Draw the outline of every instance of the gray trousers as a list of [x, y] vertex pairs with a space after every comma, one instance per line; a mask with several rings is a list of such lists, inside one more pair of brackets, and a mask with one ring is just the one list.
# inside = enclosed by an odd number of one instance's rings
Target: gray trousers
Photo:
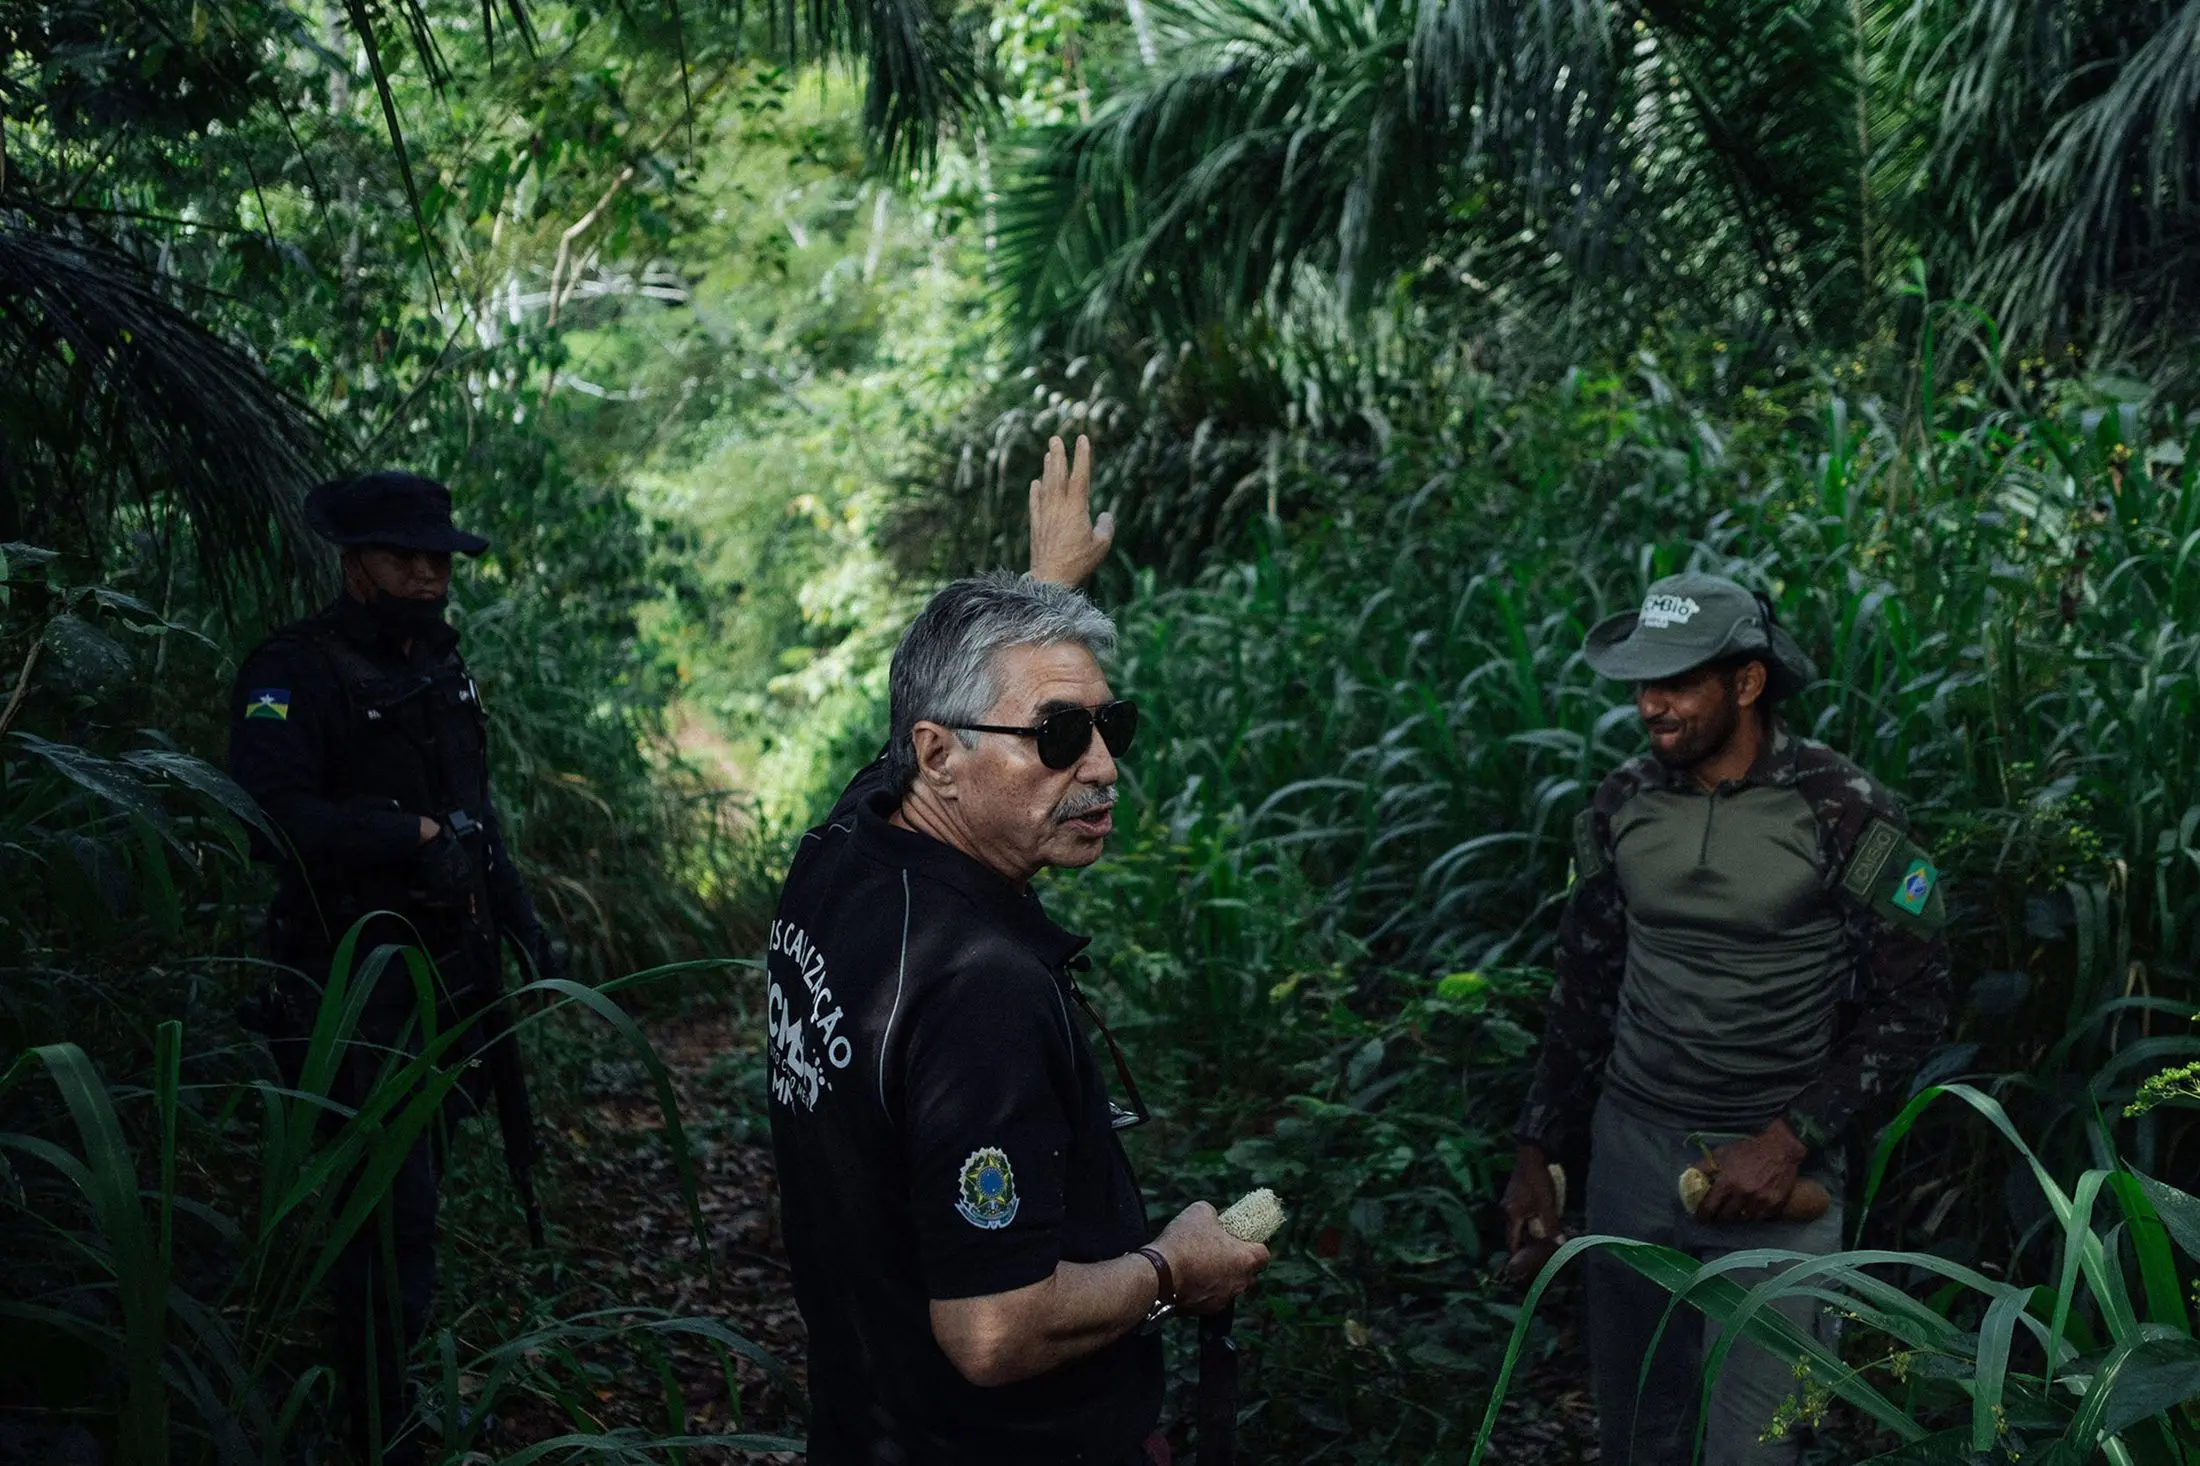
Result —
[[[1604, 1466], [1690, 1466], [1702, 1393], [1704, 1364], [1719, 1329], [1690, 1307], [1675, 1311], [1651, 1359], [1651, 1344], [1672, 1296], [1617, 1258], [1598, 1250], [1587, 1258], [1588, 1336]], [[1817, 1221], [1701, 1224], [1681, 1208], [1676, 1178], [1703, 1158], [1698, 1137], [1715, 1147], [1737, 1135], [1666, 1127], [1631, 1115], [1606, 1098], [1595, 1113], [1586, 1205], [1588, 1231], [1663, 1245], [1707, 1262], [1737, 1251], [1770, 1246], [1819, 1256], [1838, 1250], [1842, 1237], [1841, 1159], [1812, 1157], [1803, 1172], [1825, 1184], [1836, 1201]], [[1712, 1390], [1702, 1458], [1706, 1466], [1791, 1466], [1800, 1459], [1800, 1440], [1792, 1429], [1781, 1440], [1762, 1440], [1781, 1404], [1798, 1392], [1795, 1363], [1743, 1341], [1726, 1356]], [[1831, 1335], [1820, 1306], [1809, 1300], [1785, 1300], [1776, 1306], [1802, 1329]], [[1770, 1275], [1761, 1268], [1728, 1275], [1747, 1288]]]

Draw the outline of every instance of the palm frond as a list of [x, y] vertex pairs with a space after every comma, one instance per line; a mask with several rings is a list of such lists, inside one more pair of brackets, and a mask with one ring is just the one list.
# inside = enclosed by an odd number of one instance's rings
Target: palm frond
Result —
[[986, 95], [982, 66], [982, 17], [958, 16], [936, 0], [769, 0], [775, 7], [775, 24], [795, 56], [858, 56], [865, 76], [864, 128], [875, 152], [889, 168], [929, 163], [942, 126], [983, 109]]
[[270, 381], [246, 352], [216, 336], [173, 299], [157, 271], [114, 246], [79, 233], [60, 232], [13, 211], [0, 213], [0, 376], [10, 387], [0, 398], [0, 537], [93, 545], [115, 542], [107, 527], [132, 512], [144, 527], [162, 528], [171, 509], [187, 522], [217, 598], [245, 583], [273, 592], [322, 589], [325, 560], [299, 514], [303, 491], [329, 471], [328, 440], [312, 411]]
[[1144, 311], [1175, 320], [1195, 318], [1207, 309], [1241, 310], [1266, 298], [1303, 263], [1332, 271], [1355, 297], [1414, 253], [1437, 203], [1452, 125], [1416, 100], [1405, 83], [1411, 6], [1404, 0], [1188, 0], [1153, 9], [1173, 66], [1088, 125], [1058, 133], [1029, 159], [1003, 198], [1000, 259], [1018, 319], [1031, 326], [1066, 317], [1075, 335], [1090, 337], [1126, 314]]
[[[982, 16], [954, 13], [942, 0], [763, 0], [775, 35], [790, 60], [858, 56], [866, 76], [864, 131], [879, 159], [890, 168], [928, 164], [943, 127], [986, 106]], [[409, 37], [410, 49], [431, 88], [440, 90], [449, 73], [437, 42], [431, 0], [340, 0], [345, 18], [362, 48], [399, 174], [424, 250], [435, 250], [411, 164], [402, 116], [379, 27], [392, 12]], [[494, 0], [479, 0], [479, 24], [492, 61], [498, 28], [510, 28], [530, 50], [535, 43], [534, 0], [503, 0], [504, 19], [499, 20]], [[684, 95], [689, 83], [686, 9], [680, 0], [660, 0], [674, 43]], [[713, 0], [737, 34], [747, 18], [746, 0]]]
[[1015, 317], [1028, 328], [1066, 322], [1073, 339], [1089, 340], [1117, 317], [1172, 328], [1282, 300], [1298, 272], [1315, 269], [1355, 304], [1438, 248], [1454, 257], [1470, 251], [1513, 294], [1630, 298], [1649, 310], [1692, 292], [1710, 303], [1761, 300], [1760, 311], [1795, 325], [1848, 312], [1857, 292], [1858, 163], [1848, 6], [1747, 0], [1729, 6], [1495, 3], [1479, 0], [1183, 0], [1159, 10], [1172, 63], [1091, 123], [1050, 138], [1010, 196], [1003, 223], [1003, 268]]
[[2157, 312], [2175, 313], [2200, 255], [2193, 228], [2200, 218], [2200, 2], [2180, 4], [2113, 66], [2107, 87], [2059, 115], [2017, 189], [1994, 217], [1997, 248], [1987, 254], [1974, 286], [1990, 310], [2021, 329], [2052, 322], [2051, 313], [2096, 303], [2120, 289], [2138, 285]]

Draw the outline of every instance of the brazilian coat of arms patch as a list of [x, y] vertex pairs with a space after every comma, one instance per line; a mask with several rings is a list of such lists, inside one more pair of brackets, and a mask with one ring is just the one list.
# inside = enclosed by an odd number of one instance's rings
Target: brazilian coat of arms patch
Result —
[[973, 1151], [961, 1168], [955, 1205], [960, 1215], [973, 1226], [988, 1230], [1004, 1229], [1013, 1221], [1020, 1204], [1011, 1167], [1004, 1151], [993, 1146]]

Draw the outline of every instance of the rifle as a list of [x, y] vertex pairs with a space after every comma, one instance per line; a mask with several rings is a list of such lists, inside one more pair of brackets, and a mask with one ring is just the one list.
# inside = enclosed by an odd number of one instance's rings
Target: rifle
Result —
[[461, 809], [446, 816], [445, 827], [473, 857], [474, 887], [461, 925], [467, 966], [471, 969], [471, 1021], [479, 1025], [482, 1057], [490, 1077], [507, 1167], [523, 1207], [531, 1246], [539, 1251], [546, 1246], [543, 1220], [531, 1179], [538, 1154], [535, 1127], [508, 996], [503, 991], [501, 951], [496, 927], [486, 918], [486, 891], [479, 849], [482, 826]]

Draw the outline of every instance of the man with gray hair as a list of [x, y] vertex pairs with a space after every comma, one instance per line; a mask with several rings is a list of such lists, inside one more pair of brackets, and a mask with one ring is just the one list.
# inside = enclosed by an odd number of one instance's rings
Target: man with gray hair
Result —
[[785, 1239], [810, 1340], [811, 1461], [826, 1466], [969, 1461], [1133, 1466], [1167, 1457], [1154, 1433], [1164, 1386], [1158, 1323], [1174, 1310], [1210, 1311], [1238, 1296], [1268, 1262], [1267, 1249], [1231, 1238], [1205, 1201], [1188, 1208], [1149, 1243], [1143, 1202], [1116, 1132], [1143, 1118], [1126, 1062], [1109, 1038], [1123, 1104], [1117, 1104], [1074, 1014], [1098, 1024], [1075, 980], [1086, 942], [1052, 923], [1029, 884], [1043, 868], [1091, 865], [1111, 832], [1118, 769], [1138, 727], [1136, 704], [1113, 697], [1098, 662], [1115, 646], [1111, 622], [1074, 588], [1107, 550], [1108, 524], [1089, 521], [1089, 447], [1080, 439], [1074, 473], [1057, 439], [1033, 493], [1033, 573], [963, 579], [937, 593], [907, 632], [892, 662], [890, 746], [849, 788], [826, 824], [804, 836], [783, 888], [768, 951], [771, 1109]]

